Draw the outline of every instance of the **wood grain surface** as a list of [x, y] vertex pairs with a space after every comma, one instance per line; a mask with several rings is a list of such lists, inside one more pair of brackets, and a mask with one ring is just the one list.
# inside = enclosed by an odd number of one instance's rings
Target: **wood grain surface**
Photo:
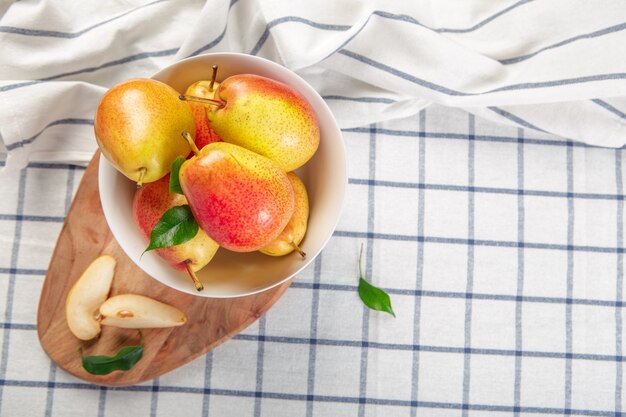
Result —
[[[179, 292], [163, 285], [146, 274], [125, 255], [111, 234], [101, 208], [98, 187], [98, 168], [99, 152], [97, 152], [86, 170], [61, 232], [48, 269], [39, 302], [37, 325], [39, 339], [44, 350], [59, 367], [87, 382], [110, 386], [132, 385], [151, 379], [177, 368], [205, 353], [237, 334], [264, 314], [285, 292], [291, 281], [259, 294], [240, 298], [214, 299], [199, 297]], [[98, 376], [87, 373], [82, 367], [78, 348], [82, 347], [85, 355], [112, 355], [125, 345], [139, 344], [140, 336], [136, 330], [115, 328], [104, 326], [101, 335], [92, 341], [84, 342], [73, 336], [67, 325], [65, 317], [65, 300], [70, 288], [90, 263], [100, 254], [108, 254], [118, 259], [111, 294], [134, 293], [145, 295], [177, 307], [186, 314], [188, 321], [183, 327], [144, 330], [145, 351], [141, 360], [129, 371], [116, 371], [108, 375]]]

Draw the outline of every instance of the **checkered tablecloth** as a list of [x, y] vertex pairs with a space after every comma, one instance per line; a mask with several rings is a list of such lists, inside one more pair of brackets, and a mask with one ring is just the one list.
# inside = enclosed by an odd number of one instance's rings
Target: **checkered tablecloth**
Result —
[[[0, 362], [0, 415], [5, 416], [274, 416], [535, 416], [550, 415], [619, 416], [623, 406], [623, 333], [624, 173], [623, 150], [591, 147], [528, 130], [499, 126], [458, 110], [432, 106], [412, 118], [343, 130], [349, 157], [349, 181], [346, 210], [329, 245], [272, 309], [254, 325], [205, 356], [155, 380], [136, 386], [110, 389], [87, 384], [58, 369], [41, 350], [36, 333], [37, 299], [54, 244], [84, 169], [76, 166], [34, 163], [3, 181], [0, 204], [0, 316], [2, 320], [2, 354]], [[357, 258], [360, 244], [364, 243], [364, 275], [391, 295], [397, 318], [365, 309], [357, 295]]]
[[[624, 176], [623, 145], [626, 141], [626, 7], [622, 1], [532, 0], [437, 2], [340, 1], [294, 2], [267, 0], [123, 1], [113, 2], [0, 0], [0, 143], [7, 147], [1, 155], [0, 195], [0, 417], [128, 416], [385, 417], [622, 416], [624, 407]], [[349, 177], [345, 211], [330, 243], [263, 318], [225, 344], [181, 368], [141, 385], [117, 388], [98, 387], [72, 377], [51, 363], [38, 343], [35, 321], [38, 298], [55, 243], [87, 162], [95, 149], [92, 114], [105, 89], [126, 78], [148, 76], [179, 59], [213, 51], [243, 52], [267, 57], [297, 72], [317, 89], [336, 115], [347, 147]], [[366, 309], [357, 295], [359, 246], [364, 245], [364, 277], [390, 294], [397, 318]]]

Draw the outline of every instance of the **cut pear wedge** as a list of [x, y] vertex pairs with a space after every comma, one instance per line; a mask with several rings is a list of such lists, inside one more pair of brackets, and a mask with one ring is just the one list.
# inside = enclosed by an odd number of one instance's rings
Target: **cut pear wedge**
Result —
[[145, 296], [134, 294], [120, 294], [110, 298], [100, 305], [101, 324], [123, 328], [143, 329], [148, 328], [160, 328], [178, 326], [185, 324], [187, 319], [183, 312], [174, 307]]
[[97, 316], [99, 307], [106, 299], [110, 290], [116, 264], [116, 260], [112, 256], [106, 255], [102, 255], [94, 260], [86, 269], [69, 291], [66, 299], [65, 310], [67, 323], [72, 333], [78, 338], [82, 340], [89, 340], [95, 338], [100, 332], [101, 326]]

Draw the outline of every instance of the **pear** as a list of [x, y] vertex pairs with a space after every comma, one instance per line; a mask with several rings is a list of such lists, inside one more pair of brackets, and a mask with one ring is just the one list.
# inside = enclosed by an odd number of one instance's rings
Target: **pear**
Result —
[[[213, 107], [213, 105], [194, 102], [189, 101], [189, 105], [192, 110], [196, 126], [195, 143], [199, 150], [209, 143], [218, 142], [222, 140], [212, 127], [207, 117], [207, 109]], [[217, 65], [213, 65], [213, 72], [211, 80], [201, 80], [192, 84], [186, 89], [185, 94], [191, 96], [210, 99], [213, 99], [216, 91], [220, 83], [216, 81], [217, 69]]]
[[300, 249], [299, 245], [303, 239], [306, 232], [309, 214], [309, 205], [307, 192], [305, 186], [301, 180], [293, 171], [287, 174], [294, 190], [295, 202], [295, 207], [294, 212], [285, 229], [281, 232], [279, 236], [268, 245], [260, 249], [262, 253], [273, 256], [282, 256], [290, 253], [295, 250], [304, 258], [307, 255]]
[[243, 252], [255, 251], [265, 246], [275, 239], [286, 226], [294, 211], [294, 191], [286, 174], [271, 160], [241, 147], [225, 142], [217, 142], [206, 145], [200, 152], [183, 163], [179, 175], [181, 187], [188, 201], [194, 216], [200, 227], [221, 246], [232, 251]]
[[[290, 86], [268, 78], [252, 74], [240, 74], [228, 77], [221, 83], [212, 100], [197, 100], [208, 104], [213, 102], [213, 107], [207, 109], [207, 116], [215, 132], [226, 142], [241, 146], [273, 160], [286, 172], [292, 171], [306, 163], [313, 155], [319, 146], [320, 130], [318, 119], [313, 108], [304, 96]], [[184, 99], [197, 101], [193, 97], [180, 96]]]
[[100, 333], [101, 329], [100, 323], [97, 316], [98, 308], [106, 299], [110, 291], [116, 263], [116, 259], [108, 255], [102, 255], [94, 260], [85, 270], [74, 284], [68, 293], [65, 305], [65, 313], [68, 326], [70, 330], [78, 339], [85, 340], [89, 340], [94, 338]]
[[106, 92], [99, 103], [94, 119], [94, 129], [97, 142], [103, 154], [114, 167], [140, 187], [142, 183], [156, 181], [168, 173], [174, 159], [180, 155], [187, 156], [191, 150], [189, 144], [180, 137], [184, 130], [195, 136], [195, 124], [193, 114], [188, 104], [180, 101], [178, 92], [166, 84], [156, 80], [139, 78], [126, 81], [116, 85]]
[[67, 323], [70, 330], [79, 340], [91, 340], [100, 334], [102, 325], [107, 325], [125, 328], [150, 328], [180, 326], [186, 322], [186, 317], [181, 311], [173, 307], [144, 296], [133, 294], [124, 294], [107, 298], [110, 291], [115, 271], [116, 259], [109, 255], [100, 255], [85, 270], [74, 284], [68, 293], [66, 300], [65, 309]]
[[123, 328], [141, 329], [150, 328], [159, 328], [179, 326], [185, 324], [187, 320], [184, 313], [174, 307], [145, 296], [134, 294], [121, 294], [108, 298], [99, 308], [101, 319], [101, 324]]
[[[169, 177], [167, 176], [154, 182], [146, 184], [135, 191], [132, 210], [135, 222], [148, 242], [150, 238], [150, 233], [166, 211], [172, 207], [187, 204], [186, 198], [182, 194], [170, 193], [169, 188]], [[165, 248], [155, 249], [156, 253], [163, 258], [176, 269], [185, 271], [189, 273], [199, 291], [203, 289], [203, 285], [196, 276], [195, 273], [209, 263], [220, 246], [200, 228], [195, 237], [188, 241], [178, 245]]]

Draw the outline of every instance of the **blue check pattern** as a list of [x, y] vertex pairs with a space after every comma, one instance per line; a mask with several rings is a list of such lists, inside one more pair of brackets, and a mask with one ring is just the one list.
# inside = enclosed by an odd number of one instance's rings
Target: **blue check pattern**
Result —
[[[4, 181], [0, 195], [0, 331], [2, 338], [0, 362], [0, 416], [132, 415], [137, 416], [545, 416], [549, 415], [622, 416], [623, 401], [624, 162], [622, 149], [594, 148], [523, 127], [516, 128], [493, 124], [459, 110], [431, 106], [410, 118], [343, 131], [350, 165], [346, 209], [328, 246], [266, 315], [232, 340], [178, 370], [134, 387], [102, 388], [73, 378], [50, 362], [38, 344], [36, 332], [37, 299], [57, 237], [84, 169], [77, 166], [34, 163]], [[358, 274], [357, 261], [360, 244], [365, 244], [363, 264], [366, 279], [389, 292], [397, 318], [365, 309], [357, 295]]]

